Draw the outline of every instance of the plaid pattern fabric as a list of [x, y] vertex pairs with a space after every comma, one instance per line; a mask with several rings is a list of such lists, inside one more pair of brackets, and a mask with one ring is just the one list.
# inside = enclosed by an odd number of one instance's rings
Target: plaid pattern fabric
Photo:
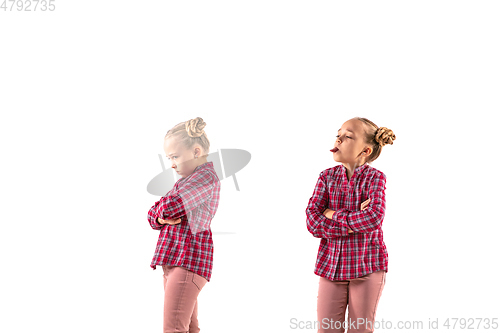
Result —
[[[152, 228], [160, 231], [155, 253], [150, 266], [155, 270], [157, 265], [163, 265], [180, 266], [204, 277], [210, 282], [213, 262], [213, 248], [212, 233], [210, 229], [210, 223], [217, 210], [220, 194], [220, 182], [213, 166], [213, 162], [207, 162], [196, 167], [193, 173], [187, 177], [179, 179], [171, 190], [151, 207], [148, 213], [148, 220]], [[181, 217], [181, 222], [175, 225], [163, 224], [158, 223], [157, 218], [168, 219], [175, 219]]]
[[[306, 211], [307, 219], [307, 228], [313, 236], [321, 239], [314, 273], [330, 280], [343, 280], [355, 278], [380, 270], [388, 270], [388, 253], [383, 239], [382, 224], [385, 214], [385, 191], [386, 177], [384, 173], [366, 164], [356, 168], [350, 180], [347, 179], [346, 170], [342, 164], [325, 170], [320, 173], [312, 196], [309, 201]], [[335, 211], [331, 219], [324, 216], [323, 212], [327, 207]], [[368, 199], [372, 198], [365, 210], [361, 210], [361, 203]], [[354, 233], [348, 233], [348, 229], [352, 229]]]

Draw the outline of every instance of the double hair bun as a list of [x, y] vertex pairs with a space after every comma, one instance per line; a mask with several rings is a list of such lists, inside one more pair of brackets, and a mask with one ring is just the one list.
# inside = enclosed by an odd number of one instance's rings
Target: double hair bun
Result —
[[196, 117], [198, 118], [192, 119], [190, 120], [185, 123], [186, 130], [189, 136], [192, 137], [201, 137], [204, 133], [205, 135], [205, 131], [203, 130], [206, 125], [206, 124], [201, 117]]

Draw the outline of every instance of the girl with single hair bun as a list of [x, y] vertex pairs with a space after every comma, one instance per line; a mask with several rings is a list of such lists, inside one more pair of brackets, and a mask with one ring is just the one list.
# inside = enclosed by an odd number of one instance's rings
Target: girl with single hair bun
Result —
[[[317, 313], [319, 325], [318, 333], [335, 332], [344, 332], [344, 322], [355, 323], [354, 329], [349, 325], [349, 332], [374, 332], [376, 309], [384, 286], [388, 269], [388, 253], [383, 239], [382, 224], [385, 214], [385, 190], [386, 178], [385, 174], [368, 164], [378, 158], [384, 145], [392, 145], [396, 137], [392, 130], [385, 127], [379, 127], [366, 118], [355, 117], [345, 122], [338, 131], [333, 150], [333, 159], [341, 164], [324, 170], [320, 173], [312, 196], [306, 209], [307, 230], [315, 237], [321, 239], [314, 273], [320, 277], [317, 302]], [[344, 315], [348, 308], [348, 319]]]
[[164, 296], [164, 309], [163, 328], [164, 332], [199, 332], [197, 298], [201, 290], [211, 277], [213, 261], [213, 243], [210, 223], [218, 208], [220, 192], [220, 183], [212, 162], [207, 161], [210, 143], [204, 130], [206, 124], [202, 118], [198, 117], [178, 124], [168, 131], [164, 139], [164, 149], [166, 156], [172, 163], [172, 167], [181, 177], [170, 191], [152, 206], [148, 213], [149, 224], [155, 230], [160, 230], [155, 252], [150, 266], [155, 270], [157, 265], [161, 265], [163, 270]]
[[171, 137], [176, 137], [179, 141], [184, 147], [191, 147], [197, 144], [207, 153], [209, 152], [210, 144], [206, 134], [204, 130], [206, 124], [201, 117], [197, 117], [197, 118], [184, 122], [178, 124], [168, 131], [164, 139]]
[[203, 120], [202, 118], [198, 117], [198, 118], [188, 121], [185, 126], [187, 132], [190, 137], [199, 137], [206, 133], [204, 131], [203, 128], [204, 128], [206, 124]]

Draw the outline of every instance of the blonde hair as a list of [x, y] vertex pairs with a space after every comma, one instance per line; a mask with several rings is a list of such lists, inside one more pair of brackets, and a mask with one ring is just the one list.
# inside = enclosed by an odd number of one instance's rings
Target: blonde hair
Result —
[[203, 149], [205, 154], [208, 154], [210, 145], [209, 141], [206, 134], [204, 130], [203, 130], [206, 124], [201, 117], [197, 117], [197, 118], [177, 124], [173, 128], [169, 130], [165, 136], [165, 140], [169, 137], [176, 137], [185, 148], [189, 149], [195, 145], [195, 144], [199, 144]]
[[366, 125], [365, 138], [364, 138], [366, 143], [372, 146], [373, 150], [372, 154], [369, 155], [365, 163], [370, 163], [378, 158], [382, 150], [382, 147], [388, 144], [392, 145], [396, 137], [393, 131], [385, 127], [379, 127], [374, 123], [366, 118], [356, 117], [354, 119], [360, 120]]

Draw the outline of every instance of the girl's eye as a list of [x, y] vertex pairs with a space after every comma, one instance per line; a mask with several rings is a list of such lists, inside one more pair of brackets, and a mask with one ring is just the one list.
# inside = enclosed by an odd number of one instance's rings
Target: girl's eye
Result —
[[[347, 136], [345, 137], [352, 139], [351, 137]], [[335, 136], [338, 137], [339, 137], [339, 135]]]

